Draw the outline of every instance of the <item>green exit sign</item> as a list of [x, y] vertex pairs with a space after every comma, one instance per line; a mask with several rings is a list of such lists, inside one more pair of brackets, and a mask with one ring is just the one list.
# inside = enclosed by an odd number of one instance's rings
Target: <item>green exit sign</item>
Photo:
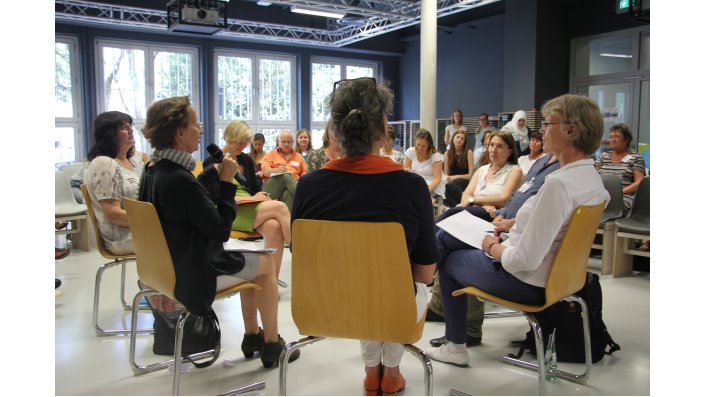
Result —
[[617, 14], [625, 13], [629, 11], [630, 4], [631, 5], [633, 5], [633, 0], [616, 0], [616, 10]]

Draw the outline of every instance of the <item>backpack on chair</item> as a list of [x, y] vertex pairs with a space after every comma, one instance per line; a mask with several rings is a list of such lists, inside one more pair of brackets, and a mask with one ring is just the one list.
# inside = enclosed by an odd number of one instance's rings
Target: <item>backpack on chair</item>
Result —
[[[555, 349], [558, 362], [585, 363], [585, 357], [581, 308], [577, 302], [567, 302], [561, 301], [540, 312], [533, 313], [541, 327], [543, 340], [548, 340], [548, 336], [555, 330]], [[575, 294], [584, 300], [588, 308], [592, 362], [596, 363], [602, 359], [605, 353], [609, 354], [621, 349], [619, 345], [613, 341], [602, 319], [602, 294], [598, 275], [588, 271], [584, 287]], [[536, 349], [533, 331], [529, 330], [526, 335], [526, 339], [516, 343], [521, 347], [516, 355], [508, 355], [515, 358], [521, 357], [526, 349], [535, 355]], [[544, 352], [546, 347], [544, 343]]]

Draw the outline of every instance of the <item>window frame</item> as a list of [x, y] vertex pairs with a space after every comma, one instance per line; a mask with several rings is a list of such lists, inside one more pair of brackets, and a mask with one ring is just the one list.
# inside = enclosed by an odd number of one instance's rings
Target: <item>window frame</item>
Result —
[[[80, 68], [80, 50], [77, 37], [66, 35], [56, 35], [54, 40], [55, 44], [60, 43], [67, 44], [69, 49], [69, 62], [71, 70], [71, 75], [72, 117], [55, 116], [55, 128], [73, 128], [74, 134], [74, 162], [78, 162], [83, 160], [86, 145], [83, 124], [83, 100], [81, 87]], [[65, 162], [55, 164], [65, 164]]]
[[[223, 120], [219, 114], [218, 65], [218, 57], [222, 56], [229, 57], [247, 58], [251, 60], [253, 66], [252, 71], [252, 119], [244, 119], [251, 127], [253, 135], [263, 129], [289, 129], [295, 132], [298, 124], [298, 105], [297, 98], [298, 82], [296, 78], [297, 68], [297, 57], [286, 53], [248, 52], [221, 48], [213, 51], [213, 117], [215, 126], [212, 139], [218, 144], [223, 144], [221, 132], [231, 120]], [[288, 61], [291, 65], [290, 71], [291, 87], [291, 119], [286, 121], [261, 120], [261, 107], [259, 95], [260, 89], [260, 60]], [[269, 140], [265, 141], [265, 150], [277, 147]]]
[[[133, 114], [133, 123], [140, 132], [136, 137], [140, 142], [143, 152], [149, 154], [153, 151], [141, 132], [146, 122], [146, 111], [156, 97], [155, 87], [156, 83], [154, 61], [156, 52], [169, 52], [186, 53], [191, 55], [191, 64], [192, 76], [191, 86], [192, 94], [188, 97], [200, 120], [200, 72], [199, 61], [200, 49], [195, 46], [133, 41], [108, 39], [95, 39], [96, 62], [95, 66], [96, 80], [96, 102], [98, 114], [115, 109], [107, 109], [105, 101], [105, 85], [103, 49], [104, 47], [134, 50], [143, 50], [145, 54], [144, 60], [145, 80], [145, 112], [144, 117], [140, 118]], [[199, 157], [200, 150], [193, 155]]]

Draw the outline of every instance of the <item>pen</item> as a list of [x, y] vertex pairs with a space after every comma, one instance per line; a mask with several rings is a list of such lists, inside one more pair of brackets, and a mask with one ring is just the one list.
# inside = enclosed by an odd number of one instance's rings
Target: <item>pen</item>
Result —
[[490, 230], [488, 231], [484, 231], [487, 233], [494, 233], [494, 230]]

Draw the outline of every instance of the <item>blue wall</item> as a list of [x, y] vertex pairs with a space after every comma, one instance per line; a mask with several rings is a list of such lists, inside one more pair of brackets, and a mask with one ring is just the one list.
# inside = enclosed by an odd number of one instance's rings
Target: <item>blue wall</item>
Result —
[[[501, 112], [503, 104], [505, 25], [503, 14], [471, 22], [474, 29], [464, 24], [457, 27], [452, 34], [439, 31], [437, 53], [437, 88], [436, 113], [438, 118], [449, 117], [454, 109], [460, 108], [466, 116], [476, 116], [483, 112], [494, 114]], [[407, 43], [405, 54], [399, 60], [399, 88], [397, 102], [400, 106], [399, 119], [420, 119], [420, 40], [416, 39]]]

